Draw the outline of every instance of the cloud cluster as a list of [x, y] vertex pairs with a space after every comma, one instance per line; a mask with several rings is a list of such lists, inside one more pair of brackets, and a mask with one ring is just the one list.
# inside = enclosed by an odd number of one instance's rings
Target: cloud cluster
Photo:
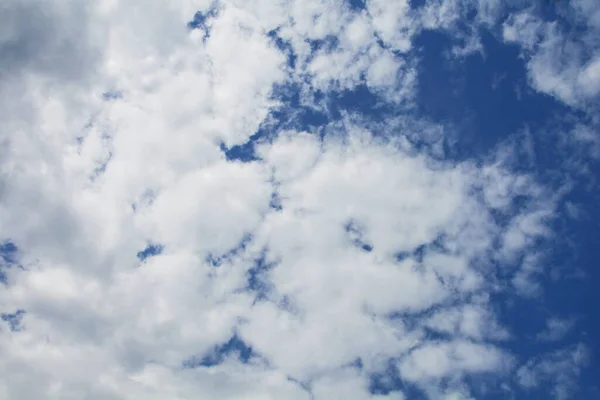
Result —
[[[370, 1], [361, 9], [339, 1], [173, 1], [81, 3], [65, 0], [48, 7], [45, 3], [8, 1], [0, 13], [0, 219], [0, 313], [0, 399], [351, 399], [404, 400], [413, 389], [433, 399], [470, 399], [472, 382], [514, 382], [529, 389], [556, 375], [556, 397], [568, 398], [586, 347], [524, 362], [502, 345], [513, 336], [497, 317], [493, 298], [501, 293], [541, 295], [536, 279], [544, 260], [543, 242], [554, 235], [549, 227], [561, 198], [529, 174], [515, 170], [508, 160], [511, 148], [501, 147], [482, 159], [471, 161], [440, 160], [410, 142], [433, 127], [406, 114], [398, 124], [375, 124], [347, 114], [328, 120], [316, 132], [278, 128], [271, 119], [290, 104], [277, 97], [277, 88], [297, 85], [301, 104], [328, 113], [323, 97], [365, 86], [382, 102], [412, 108], [419, 60], [410, 55], [413, 36], [423, 29], [451, 29], [462, 11], [460, 2], [434, 2], [416, 9], [407, 1]], [[529, 64], [535, 86], [571, 104], [594, 97], [595, 62], [549, 72], [563, 83], [544, 87], [536, 77], [549, 45], [551, 30], [521, 13], [505, 22], [504, 37], [533, 52]], [[251, 143], [254, 156], [244, 161], [228, 155], [228, 150]], [[568, 331], [556, 320], [540, 338], [553, 339]], [[568, 68], [580, 68], [573, 85], [564, 83]], [[596, 24], [584, 0], [576, 8]]]
[[503, 24], [503, 37], [505, 41], [519, 44], [526, 59], [528, 72], [531, 84], [536, 90], [553, 96], [571, 106], [587, 108], [597, 106], [600, 89], [600, 44], [597, 39], [600, 28], [600, 14], [596, 2], [588, 0], [577, 0], [560, 9], [567, 22], [545, 21], [530, 10], [513, 15]]

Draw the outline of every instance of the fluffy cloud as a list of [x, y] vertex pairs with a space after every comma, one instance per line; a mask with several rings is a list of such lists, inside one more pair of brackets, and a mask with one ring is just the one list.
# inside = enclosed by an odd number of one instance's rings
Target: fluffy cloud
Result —
[[[592, 107], [597, 102], [600, 91], [600, 51], [596, 38], [600, 25], [598, 17], [597, 7], [587, 0], [578, 0], [561, 9], [565, 15], [567, 23], [563, 24], [557, 21], [545, 21], [529, 10], [513, 15], [504, 23], [503, 36], [505, 41], [520, 44], [527, 61], [528, 74], [532, 85], [536, 90], [553, 96], [569, 105], [584, 108]], [[583, 25], [582, 35], [575, 35], [572, 27], [574, 23]]]
[[[275, 96], [279, 87], [296, 84], [307, 106], [320, 110], [318, 95], [328, 96], [364, 85], [382, 102], [409, 105], [415, 96], [417, 59], [410, 56], [413, 36], [423, 29], [451, 29], [460, 3], [434, 3], [417, 11], [407, 2], [368, 1], [364, 10], [354, 10], [345, 2], [208, 2], [155, 0], [144, 5], [115, 1], [87, 6], [65, 0], [53, 4], [7, 2], [0, 17], [0, 116], [5, 122], [0, 127], [0, 240], [2, 247], [0, 305], [0, 399], [217, 399], [353, 399], [404, 400], [410, 388], [417, 388], [433, 398], [470, 398], [467, 379], [509, 379], [516, 359], [501, 343], [512, 336], [490, 305], [497, 293], [526, 291], [544, 261], [531, 255], [553, 233], [549, 224], [561, 199], [529, 174], [512, 170], [503, 146], [477, 162], [440, 160], [441, 151], [424, 151], [410, 143], [414, 137], [437, 136], [436, 128], [409, 115], [397, 116], [399, 123], [368, 123], [346, 114], [311, 133], [277, 128], [270, 120], [289, 104]], [[532, 388], [564, 358], [552, 356], [550, 361], [533, 361], [518, 369], [518, 384]], [[374, 375], [404, 381], [405, 389], [373, 390]], [[254, 151], [250, 161], [243, 162], [227, 152], [250, 143]], [[589, 64], [579, 78], [588, 88], [594, 85], [595, 64]], [[530, 25], [527, 17], [510, 29]]]

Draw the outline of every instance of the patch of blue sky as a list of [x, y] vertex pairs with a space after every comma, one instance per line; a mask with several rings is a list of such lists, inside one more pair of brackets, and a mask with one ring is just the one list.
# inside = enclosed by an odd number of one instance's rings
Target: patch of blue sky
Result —
[[230, 147], [226, 147], [225, 144], [221, 144], [220, 148], [223, 153], [228, 161], [250, 162], [257, 160], [254, 149], [254, 145], [257, 139], [261, 136], [261, 132], [259, 130], [257, 133], [250, 137], [249, 141], [243, 144], [239, 145], [235, 145]]
[[220, 364], [228, 357], [234, 357], [243, 363], [248, 363], [253, 357], [257, 357], [257, 354], [253, 351], [252, 347], [249, 346], [235, 333], [228, 341], [220, 345], [216, 346], [207, 353], [197, 357], [192, 357], [183, 361], [182, 366], [185, 368], [212, 367]]
[[206, 258], [206, 262], [215, 267], [217, 267], [224, 263], [241, 254], [251, 242], [254, 237], [250, 234], [246, 234], [238, 244], [235, 248], [233, 248], [222, 254], [216, 254], [210, 253]]
[[4, 270], [11, 267], [15, 265], [17, 261], [18, 248], [12, 241], [8, 240], [0, 244], [0, 283], [6, 283], [6, 274]]
[[454, 42], [446, 35], [438, 32], [425, 31], [416, 38], [415, 46], [421, 48], [417, 102], [417, 114], [452, 128], [455, 145], [450, 148], [449, 156], [459, 159], [469, 159], [484, 154], [509, 136], [522, 129], [528, 128], [534, 130], [543, 128], [547, 121], [558, 113], [569, 113], [568, 108], [547, 95], [537, 93], [528, 86], [526, 70], [517, 48], [500, 42], [491, 33], [483, 31], [481, 35], [484, 54], [477, 52], [460, 59], [448, 56]]
[[418, 400], [424, 400], [427, 398], [423, 392], [410, 383], [404, 382], [401, 378], [396, 364], [398, 360], [391, 359], [386, 362], [386, 368], [374, 373], [369, 376], [369, 393], [376, 395], [387, 395], [395, 391], [402, 391], [407, 398]]
[[0, 244], [0, 256], [5, 263], [14, 263], [16, 260], [16, 256], [18, 249], [16, 245], [12, 242], [10, 241], [6, 241]]
[[247, 281], [247, 285], [244, 289], [254, 294], [255, 298], [255, 301], [262, 301], [267, 299], [272, 289], [272, 284], [268, 277], [268, 273], [277, 263], [268, 260], [266, 250], [263, 250], [260, 254], [258, 258], [254, 260], [253, 266], [247, 271], [246, 275]]
[[273, 42], [280, 51], [286, 55], [287, 59], [287, 67], [292, 69], [296, 68], [297, 57], [290, 42], [283, 39], [281, 37], [279, 34], [278, 29], [268, 31], [267, 35]]
[[0, 319], [6, 323], [11, 331], [16, 332], [22, 329], [21, 323], [23, 316], [26, 312], [23, 310], [18, 310], [13, 313], [4, 313], [0, 314]]
[[208, 38], [210, 34], [210, 28], [209, 23], [211, 19], [215, 17], [218, 13], [218, 8], [215, 2], [212, 7], [206, 12], [202, 12], [200, 11], [196, 12], [192, 19], [187, 24], [187, 28], [191, 30], [199, 30], [204, 32], [204, 41]]
[[373, 245], [369, 243], [368, 238], [365, 237], [365, 234], [359, 223], [356, 221], [349, 221], [344, 227], [345, 231], [347, 234], [352, 244], [357, 248], [370, 253], [373, 249]]
[[143, 250], [137, 253], [137, 256], [139, 260], [143, 262], [144, 261], [149, 258], [155, 256], [162, 254], [164, 250], [164, 246], [159, 244], [148, 244], [148, 246]]
[[366, 0], [347, 0], [347, 2], [351, 9], [355, 10], [356, 11], [362, 11], [366, 10]]

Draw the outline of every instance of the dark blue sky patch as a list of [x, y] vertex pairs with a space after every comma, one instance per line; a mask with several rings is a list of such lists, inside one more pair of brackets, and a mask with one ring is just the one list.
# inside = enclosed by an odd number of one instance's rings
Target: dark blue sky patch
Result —
[[317, 54], [319, 52], [329, 53], [333, 51], [338, 47], [340, 43], [337, 36], [329, 35], [322, 39], [306, 39], [306, 42], [309, 44], [311, 52], [308, 58], [308, 61], [312, 60]]
[[[439, 160], [444, 160], [446, 151], [449, 145], [447, 142], [451, 139], [447, 133], [446, 127], [432, 122], [426, 119], [416, 119], [410, 115], [403, 115], [401, 110], [390, 112], [390, 118], [384, 117], [372, 119], [369, 125], [379, 141], [387, 142], [402, 135], [410, 144], [412, 148], [407, 150], [408, 155], [417, 156], [421, 154], [428, 154], [432, 159]], [[378, 120], [383, 120], [385, 123], [377, 123]], [[395, 119], [394, 116], [398, 116], [399, 114], [400, 118]]]
[[411, 252], [404, 251], [396, 254], [395, 257], [397, 262], [402, 262], [410, 258], [412, 254]]
[[399, 324], [408, 331], [413, 331], [421, 329], [423, 326], [423, 322], [435, 314], [444, 310], [453, 309], [463, 306], [465, 304], [471, 304], [474, 295], [479, 295], [482, 293], [466, 293], [468, 294], [455, 293], [455, 295], [441, 303], [436, 304], [424, 310], [412, 311], [394, 311], [384, 315], [388, 322], [392, 324], [397, 323]]
[[223, 263], [228, 261], [242, 253], [250, 243], [254, 237], [250, 234], [246, 234], [242, 239], [237, 246], [233, 248], [222, 254], [217, 254], [209, 253], [206, 258], [206, 262], [210, 264], [214, 267], [219, 267]]
[[[537, 301], [517, 295], [514, 293], [495, 293], [491, 294], [490, 306], [497, 317], [500, 324], [507, 327], [514, 339], [501, 343], [502, 348], [518, 356], [522, 362], [543, 353], [549, 351], [565, 344], [563, 341], [553, 342], [542, 341], [538, 340], [537, 335], [546, 329], [546, 322], [548, 318], [559, 315], [558, 310], [545, 302]], [[567, 315], [572, 315], [569, 309]]]
[[0, 256], [5, 263], [11, 264], [16, 262], [16, 258], [18, 250], [17, 246], [13, 242], [9, 241], [6, 241], [0, 244]]
[[191, 21], [187, 22], [187, 28], [190, 30], [199, 30], [204, 32], [204, 41], [210, 36], [210, 28], [208, 22], [217, 15], [219, 11], [216, 3], [214, 3], [210, 10], [205, 13], [200, 11], [196, 12]]
[[150, 257], [162, 254], [164, 250], [164, 246], [159, 244], [149, 244], [145, 249], [137, 253], [137, 256], [139, 260], [143, 262], [144, 261]]
[[396, 109], [392, 106], [382, 101], [381, 97], [376, 93], [370, 90], [366, 84], [362, 83], [351, 89], [333, 92], [328, 96], [328, 110], [333, 121], [338, 120], [345, 114], [351, 114], [360, 113], [361, 117], [368, 120], [381, 121], [399, 112], [404, 112], [400, 109]]
[[425, 4], [426, 6], [426, 0], [409, 0], [408, 2], [410, 7], [413, 9], [417, 9], [423, 7]]
[[454, 334], [451, 334], [426, 327], [424, 328], [425, 336], [425, 340], [435, 342], [442, 342], [451, 340], [454, 336]]
[[387, 395], [394, 391], [402, 391], [406, 396], [408, 398], [417, 400], [426, 399], [422, 393], [415, 387], [402, 381], [396, 364], [397, 360], [391, 359], [387, 362], [387, 367], [383, 370], [369, 376], [369, 393], [376, 395]]
[[0, 314], [0, 318], [7, 323], [11, 331], [16, 332], [22, 330], [21, 322], [24, 314], [25, 314], [25, 310], [18, 310], [13, 313], [4, 313]]
[[554, 115], [567, 112], [567, 108], [548, 96], [534, 92], [528, 85], [526, 68], [517, 47], [500, 43], [490, 32], [481, 31], [481, 38], [486, 56], [476, 53], [472, 54], [463, 59], [448, 59], [448, 55], [454, 43], [450, 37], [440, 32], [424, 31], [415, 39], [415, 47], [420, 49], [420, 61], [417, 101], [418, 114], [435, 122], [454, 127], [456, 144], [449, 155], [459, 159], [469, 158], [476, 154], [484, 154], [510, 135], [527, 126], [532, 129], [538, 128]]
[[[465, 374], [464, 379], [466, 385], [469, 389], [470, 399], [500, 400], [515, 399], [514, 397], [511, 397], [506, 385], [509, 381], [506, 376], [486, 373], [474, 373], [470, 374]], [[440, 388], [450, 393], [457, 391], [457, 386], [455, 381], [449, 378], [444, 378], [439, 384]], [[516, 399], [521, 399], [521, 397], [516, 397]]]
[[[596, 304], [600, 303], [600, 295], [598, 291], [600, 284], [600, 272], [597, 266], [600, 255], [600, 249], [596, 240], [600, 234], [600, 208], [597, 196], [589, 193], [574, 191], [571, 196], [579, 199], [587, 213], [581, 220], [568, 222], [563, 231], [552, 243], [553, 248], [549, 255], [540, 279], [546, 295], [542, 303], [537, 304], [538, 312], [545, 316], [556, 315], [565, 317], [572, 316], [576, 318], [576, 327], [571, 334], [572, 342], [580, 341], [589, 346], [592, 359], [589, 367], [579, 380], [582, 386], [588, 386], [597, 383], [597, 378], [600, 374], [600, 314]], [[526, 329], [528, 321], [524, 321], [520, 326], [516, 320], [514, 329]], [[506, 313], [505, 318], [512, 324], [513, 315]]]
[[[269, 123], [263, 125], [260, 130], [268, 130], [270, 133], [263, 133], [262, 136], [273, 136], [273, 133], [281, 130], [293, 130], [313, 132], [320, 127], [326, 125], [330, 122], [329, 116], [321, 110], [317, 110], [308, 104], [303, 104], [301, 100], [301, 84], [288, 82], [284, 84], [275, 85], [272, 92], [272, 98], [281, 102], [282, 105], [271, 112]], [[316, 101], [323, 97], [323, 93], [317, 92], [313, 94]]]
[[267, 256], [267, 251], [263, 250], [258, 258], [254, 260], [254, 264], [248, 271], [246, 275], [247, 277], [247, 285], [246, 290], [255, 293], [255, 301], [266, 300], [272, 288], [272, 284], [269, 279], [268, 272], [278, 264], [276, 262], [268, 261]]
[[7, 276], [3, 269], [12, 267], [17, 264], [18, 248], [12, 241], [8, 240], [0, 244], [0, 283], [5, 284], [7, 283]]
[[201, 29], [206, 27], [206, 22], [211, 18], [215, 16], [216, 14], [214, 10], [210, 10], [209, 12], [205, 13], [198, 11], [193, 16], [192, 20], [187, 23], [187, 27], [190, 29]]
[[288, 83], [273, 86], [271, 98], [276, 101], [280, 102], [281, 106], [274, 108], [270, 113], [266, 120], [262, 122], [259, 128], [249, 139], [246, 143], [228, 148], [223, 144], [220, 145], [220, 150], [225, 154], [227, 161], [252, 162], [258, 160], [255, 150], [255, 145], [261, 141], [265, 140], [269, 141], [274, 140], [281, 131], [288, 130], [293, 130], [313, 132], [329, 122], [327, 115], [319, 111], [308, 105], [301, 104], [300, 94], [301, 86], [296, 83]]
[[476, 380], [474, 376], [467, 376], [465, 380], [467, 381], [472, 393], [472, 398], [478, 399], [493, 400], [519, 399], [548, 400], [547, 396], [542, 398], [532, 397], [520, 397], [523, 395], [514, 395], [519, 392], [517, 385], [511, 386], [505, 382], [488, 382], [484, 377], [478, 376]]
[[361, 11], [366, 10], [366, 1], [368, 0], [346, 0], [347, 3], [352, 10], [357, 11]]
[[225, 154], [227, 161], [251, 162], [257, 160], [254, 149], [254, 144], [259, 134], [256, 134], [251, 137], [249, 141], [241, 145], [236, 145], [229, 148], [226, 147], [225, 144], [221, 144], [220, 147], [221, 151]]
[[573, 8], [570, 1], [564, 0], [538, 0], [533, 13], [544, 21], [557, 23], [559, 27], [571, 40], [578, 41], [582, 36], [584, 34], [588, 32], [588, 27], [581, 18], [578, 18], [574, 15]]
[[212, 367], [221, 364], [227, 356], [233, 356], [243, 363], [248, 363], [250, 359], [257, 356], [253, 349], [249, 346], [235, 333], [226, 343], [216, 346], [207, 354], [197, 357], [192, 357], [183, 361], [183, 368]]
[[278, 29], [270, 31], [266, 35], [273, 41], [277, 48], [287, 56], [287, 66], [292, 69], [296, 68], [297, 55], [296, 55], [290, 42], [285, 40], [280, 37], [278, 33]]
[[[597, 384], [597, 375], [590, 380], [588, 374], [593, 368], [588, 369], [584, 363], [577, 366], [574, 364], [569, 365], [569, 359], [564, 357], [564, 353], [557, 357], [557, 352], [561, 352], [565, 351], [569, 352], [573, 351], [575, 346], [573, 345], [553, 349], [543, 354], [538, 354], [530, 359], [535, 367], [536, 362], [542, 362], [546, 361], [552, 363], [566, 361], [567, 364], [559, 365], [556, 369], [543, 367], [534, 370], [538, 385], [535, 387], [522, 387], [516, 383], [513, 387], [517, 399], [523, 398], [537, 400], [544, 400], [557, 398], [556, 394], [554, 390], [558, 385], [565, 384], [568, 391], [569, 399], [596, 399], [599, 392]], [[519, 360], [521, 365], [527, 365], [527, 360]], [[493, 399], [502, 397], [489, 397]]]
[[361, 244], [360, 247], [363, 251], [370, 252], [373, 250], [373, 246], [365, 243], [366, 244]]
[[292, 117], [288, 121], [287, 125], [288, 129], [292, 128], [300, 131], [313, 132], [326, 125], [330, 122], [326, 114], [320, 111], [307, 106], [301, 106], [292, 112], [282, 113], [283, 120], [288, 116]]
[[422, 244], [417, 246], [413, 249], [409, 251], [398, 252], [395, 256], [397, 262], [401, 262], [408, 259], [412, 259], [419, 263], [422, 263], [426, 254], [429, 252], [442, 253], [447, 253], [447, 250], [445, 242], [446, 238], [443, 234], [437, 236], [434, 240], [428, 243]]
[[364, 230], [357, 221], [351, 219], [344, 227], [345, 232], [347, 233], [348, 237], [354, 246], [366, 252], [370, 252], [373, 250], [373, 246], [369, 243], [367, 238], [365, 237]]
[[427, 249], [427, 245], [418, 245], [413, 251], [411, 255], [412, 258], [419, 263], [421, 263], [422, 262]]

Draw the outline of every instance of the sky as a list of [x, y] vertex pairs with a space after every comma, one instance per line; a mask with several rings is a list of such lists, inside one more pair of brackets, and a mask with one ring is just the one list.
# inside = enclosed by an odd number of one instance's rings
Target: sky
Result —
[[150, 0], [146, 1], [2, 0], [0, 12], [0, 399], [205, 400], [375, 400], [600, 399], [600, 274], [598, 270], [600, 222], [600, 5], [594, 0]]

